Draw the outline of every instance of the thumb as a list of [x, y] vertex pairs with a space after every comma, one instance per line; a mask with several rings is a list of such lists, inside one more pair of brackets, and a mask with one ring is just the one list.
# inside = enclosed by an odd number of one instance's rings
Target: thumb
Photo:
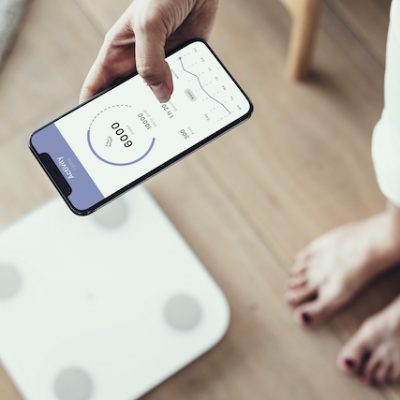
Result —
[[168, 101], [172, 93], [173, 86], [171, 70], [165, 60], [165, 50], [166, 34], [162, 29], [162, 24], [145, 24], [145, 26], [138, 29], [135, 33], [135, 53], [137, 73], [145, 80], [161, 103]]

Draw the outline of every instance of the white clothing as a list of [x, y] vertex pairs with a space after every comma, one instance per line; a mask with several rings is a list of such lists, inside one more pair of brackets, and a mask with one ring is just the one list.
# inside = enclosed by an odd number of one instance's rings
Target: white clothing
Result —
[[393, 0], [392, 2], [387, 45], [384, 95], [385, 100], [384, 109], [380, 120], [375, 127], [372, 142], [372, 154], [378, 183], [383, 194], [394, 204], [400, 207], [400, 0]]

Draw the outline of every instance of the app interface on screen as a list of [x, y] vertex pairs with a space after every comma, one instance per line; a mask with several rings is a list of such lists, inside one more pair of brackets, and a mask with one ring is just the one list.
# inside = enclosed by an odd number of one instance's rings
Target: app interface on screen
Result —
[[33, 135], [32, 144], [38, 153], [48, 153], [62, 173], [72, 189], [69, 199], [78, 210], [85, 210], [129, 184], [175, 156], [246, 114], [250, 106], [248, 101], [204, 43], [195, 42], [166, 58], [173, 74], [174, 92], [169, 102], [163, 104], [158, 101], [148, 86], [140, 76], [134, 77], [62, 118]]

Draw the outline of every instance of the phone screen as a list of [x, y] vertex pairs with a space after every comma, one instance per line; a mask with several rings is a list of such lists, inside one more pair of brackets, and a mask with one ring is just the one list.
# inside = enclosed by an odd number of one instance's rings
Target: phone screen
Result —
[[[72, 210], [80, 214], [87, 214], [102, 204], [136, 184], [250, 116], [252, 108], [250, 101], [207, 45], [201, 41], [194, 41], [166, 58], [172, 72], [174, 89], [171, 99], [166, 103], [160, 103], [142, 78], [137, 75], [84, 104], [34, 133], [30, 141], [31, 148], [50, 176], [54, 178], [54, 174], [49, 169], [46, 157], [64, 182], [58, 188]], [[59, 180], [53, 179], [56, 186]]]

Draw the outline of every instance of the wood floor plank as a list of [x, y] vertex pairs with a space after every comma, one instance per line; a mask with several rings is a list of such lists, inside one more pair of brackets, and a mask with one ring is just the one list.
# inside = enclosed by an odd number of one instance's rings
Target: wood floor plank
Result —
[[91, 0], [73, 0], [82, 7], [82, 9], [87, 15], [87, 16], [99, 30], [103, 35], [109, 29], [131, 2], [130, 0], [116, 0], [112, 1], [102, 0], [97, 0], [94, 2]]
[[4, 372], [0, 365], [0, 398], [4, 400], [20, 400], [20, 396], [17, 390], [10, 379], [9, 378]]
[[346, 26], [350, 28], [358, 38], [370, 51], [383, 66], [385, 62], [385, 57], [387, 30], [389, 21], [389, 15], [390, 5], [392, 0], [365, 0], [361, 1], [357, 0], [327, 0], [327, 2], [337, 15], [340, 16]]
[[52, 185], [39, 166], [29, 150], [24, 137], [20, 134], [5, 145], [0, 147], [0, 179], [1, 185], [0, 218], [0, 228], [7, 226], [16, 219], [38, 206], [51, 197], [56, 195]]
[[91, 63], [94, 58], [102, 39], [96, 32], [80, 9], [73, 2], [60, 0], [37, 0], [30, 6], [18, 39], [0, 73], [0, 145], [15, 135], [22, 134], [26, 137], [30, 133], [69, 108], [77, 104], [80, 87]]

